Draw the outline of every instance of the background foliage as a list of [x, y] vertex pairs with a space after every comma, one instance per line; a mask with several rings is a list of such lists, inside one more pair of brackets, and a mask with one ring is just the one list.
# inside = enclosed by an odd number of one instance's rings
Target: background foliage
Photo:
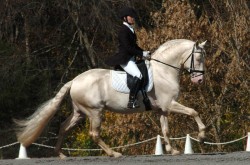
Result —
[[[120, 0], [91, 0], [87, 1], [59, 0], [52, 1], [46, 0], [0, 0], [0, 72], [1, 76], [0, 87], [0, 147], [16, 141], [13, 129], [12, 118], [23, 118], [32, 114], [37, 106], [55, 95], [62, 85], [82, 72], [92, 68], [109, 68], [103, 62], [106, 57], [115, 53], [117, 45], [117, 30], [121, 23], [117, 16], [117, 11], [123, 6], [128, 5], [136, 8], [139, 16], [138, 25], [136, 29], [140, 46], [147, 50], [154, 51], [161, 44], [171, 39], [182, 38], [198, 41], [208, 40], [206, 48], [206, 80], [202, 85], [196, 86], [191, 83], [188, 75], [181, 75], [181, 90], [179, 102], [185, 105], [196, 109], [207, 127], [207, 141], [216, 142], [223, 142], [233, 140], [247, 134], [250, 130], [247, 118], [250, 112], [249, 89], [249, 66], [250, 62], [249, 49], [250, 45], [249, 24], [249, 2], [245, 0], [238, 1], [230, 0], [217, 1], [213, 0], [140, 0], [136, 1]], [[103, 139], [111, 146], [118, 146], [133, 143], [154, 137], [161, 132], [158, 116], [154, 112], [131, 115], [124, 115], [105, 112], [102, 130]], [[37, 143], [41, 143], [54, 146], [60, 125], [72, 111], [69, 96], [62, 105], [60, 111], [46, 129]], [[188, 133], [195, 137], [197, 133], [197, 127], [192, 117], [170, 113], [170, 137], [177, 137], [184, 136]], [[64, 147], [77, 148], [98, 148], [88, 136], [88, 119], [85, 119], [65, 140]], [[245, 150], [245, 140], [228, 145], [211, 146], [195, 144], [194, 148], [195, 152], [228, 152]], [[133, 147], [117, 150], [128, 155], [153, 153], [155, 142], [150, 142]], [[29, 156], [34, 157], [51, 156], [53, 151], [31, 145]], [[17, 156], [18, 148], [10, 150], [6, 149], [0, 151], [0, 158], [13, 158]], [[68, 154], [73, 156], [88, 155], [101, 155], [105, 153], [99, 152], [69, 152]], [[174, 147], [183, 151], [184, 141], [172, 141]]]

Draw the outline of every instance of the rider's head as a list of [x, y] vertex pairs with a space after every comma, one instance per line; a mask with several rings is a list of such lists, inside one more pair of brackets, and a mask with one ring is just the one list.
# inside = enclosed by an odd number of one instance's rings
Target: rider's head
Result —
[[119, 17], [125, 22], [126, 22], [131, 25], [133, 25], [135, 23], [135, 19], [137, 19], [137, 16], [136, 12], [133, 8], [129, 7], [124, 7], [126, 8], [122, 8], [119, 13]]

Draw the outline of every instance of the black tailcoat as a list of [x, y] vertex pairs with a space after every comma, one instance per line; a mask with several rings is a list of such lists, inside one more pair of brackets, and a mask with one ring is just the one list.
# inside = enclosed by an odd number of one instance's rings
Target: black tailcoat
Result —
[[106, 60], [106, 64], [111, 65], [109, 66], [114, 66], [118, 65], [125, 64], [129, 61], [131, 57], [136, 56], [140, 57], [140, 59], [143, 55], [143, 51], [137, 44], [137, 39], [136, 34], [131, 31], [127, 26], [123, 24], [119, 31], [118, 37], [119, 43], [119, 47], [118, 53], [117, 53]]

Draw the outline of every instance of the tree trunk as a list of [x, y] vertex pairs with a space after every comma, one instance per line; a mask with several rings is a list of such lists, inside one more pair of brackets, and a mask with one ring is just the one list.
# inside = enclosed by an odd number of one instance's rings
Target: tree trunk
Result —
[[[88, 38], [87, 34], [83, 28], [83, 27], [81, 28], [78, 23], [79, 23], [79, 13], [78, 8], [74, 9], [71, 9], [69, 5], [68, 7], [68, 10], [72, 19], [73, 20], [78, 32], [80, 44], [81, 48], [84, 44], [84, 48], [86, 49], [87, 55], [87, 60], [89, 61], [90, 65], [88, 65], [88, 67], [89, 69], [97, 67], [97, 65], [95, 55], [93, 48], [90, 43]], [[81, 5], [79, 4], [75, 4], [79, 6]]]
[[30, 54], [30, 39], [29, 41], [30, 32], [29, 19], [27, 15], [28, 14], [22, 13], [22, 15], [24, 18], [24, 25], [25, 39], [25, 43], [26, 57], [26, 61], [27, 65], [29, 65], [31, 61]]

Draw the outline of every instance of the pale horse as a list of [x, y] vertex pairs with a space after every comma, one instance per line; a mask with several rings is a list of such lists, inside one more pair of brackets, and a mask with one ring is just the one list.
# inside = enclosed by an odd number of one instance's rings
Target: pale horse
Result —
[[[20, 121], [16, 121], [18, 127], [17, 136], [19, 142], [26, 147], [32, 144], [40, 135], [47, 124], [57, 111], [61, 102], [68, 92], [69, 90], [73, 106], [73, 112], [61, 125], [55, 150], [58, 155], [62, 158], [66, 157], [61, 150], [61, 146], [64, 134], [74, 127], [83, 117], [88, 116], [90, 123], [89, 133], [92, 138], [109, 156], [120, 157], [122, 154], [113, 150], [107, 145], [103, 141], [100, 136], [100, 130], [102, 118], [102, 114], [104, 110], [125, 114], [134, 113], [140, 113], [145, 112], [141, 94], [137, 95], [141, 106], [137, 109], [127, 109], [128, 94], [118, 92], [111, 87], [110, 80], [110, 70], [106, 69], [91, 69], [79, 75], [72, 80], [66, 83], [60, 90], [55, 97], [49, 100], [37, 109], [35, 113], [25, 120]], [[169, 139], [169, 130], [167, 116], [168, 112], [174, 112], [193, 116], [198, 125], [199, 132], [197, 137], [202, 141], [205, 137], [205, 126], [202, 122], [197, 112], [193, 109], [182, 105], [176, 101], [179, 93], [179, 73], [182, 67], [190, 72], [192, 82], [197, 83], [201, 83], [203, 80], [205, 51], [204, 50], [205, 42], [199, 44], [196, 42], [184, 39], [177, 39], [166, 42], [162, 45], [152, 54], [150, 62], [153, 73], [153, 88], [148, 94], [152, 104], [152, 108], [155, 112], [160, 113], [160, 121], [165, 144], [166, 151], [171, 152], [172, 156], [181, 153], [177, 150], [172, 148]]]

